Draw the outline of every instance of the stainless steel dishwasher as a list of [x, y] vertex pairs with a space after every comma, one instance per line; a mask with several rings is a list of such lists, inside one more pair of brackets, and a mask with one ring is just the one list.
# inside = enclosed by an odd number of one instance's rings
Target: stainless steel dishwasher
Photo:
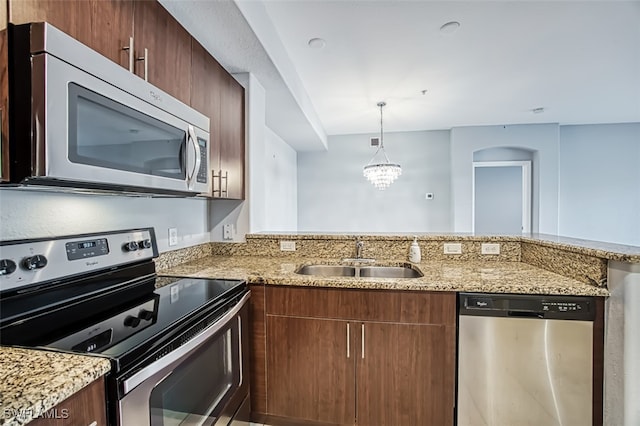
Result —
[[591, 297], [461, 293], [459, 297], [459, 329], [457, 407], [457, 426], [587, 426], [592, 424], [593, 372], [593, 322], [595, 318], [595, 301]]

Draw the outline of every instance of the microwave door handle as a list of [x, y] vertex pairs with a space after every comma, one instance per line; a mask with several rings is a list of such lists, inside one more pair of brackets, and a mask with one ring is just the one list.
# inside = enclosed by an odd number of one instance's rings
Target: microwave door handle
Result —
[[[197, 138], [195, 132], [195, 128], [191, 125], [188, 126], [187, 136], [188, 142], [190, 141], [194, 149], [194, 156], [195, 154], [194, 162], [194, 166], [191, 174], [187, 176], [187, 183], [189, 189], [193, 189], [194, 185], [194, 181], [201, 164], [201, 157], [200, 148], [197, 142]], [[188, 157], [186, 162], [189, 164]]]

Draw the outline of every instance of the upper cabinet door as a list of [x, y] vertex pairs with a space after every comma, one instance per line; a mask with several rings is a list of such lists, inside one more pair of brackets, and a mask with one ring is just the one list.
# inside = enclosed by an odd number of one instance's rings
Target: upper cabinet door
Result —
[[122, 49], [129, 46], [129, 39], [133, 34], [133, 8], [134, 2], [129, 0], [30, 0], [9, 0], [9, 21], [15, 24], [46, 21], [108, 58], [124, 67], [129, 69], [129, 51]]
[[206, 116], [210, 118], [210, 179], [213, 179], [212, 191], [214, 191], [210, 196], [219, 196], [219, 179], [217, 175], [220, 165], [220, 99], [221, 85], [226, 72], [222, 66], [194, 39], [192, 43], [191, 90], [191, 106]]
[[222, 198], [235, 199], [244, 199], [244, 172], [245, 150], [245, 105], [244, 88], [230, 75], [225, 72], [225, 79], [222, 86], [221, 96], [220, 123], [220, 168], [224, 178], [222, 182]]
[[138, 76], [145, 79], [145, 68], [148, 75], [147, 81], [160, 88], [186, 104], [190, 103], [191, 69], [191, 47], [192, 39], [189, 33], [156, 1], [136, 1], [134, 7], [134, 29], [136, 65], [134, 70]]

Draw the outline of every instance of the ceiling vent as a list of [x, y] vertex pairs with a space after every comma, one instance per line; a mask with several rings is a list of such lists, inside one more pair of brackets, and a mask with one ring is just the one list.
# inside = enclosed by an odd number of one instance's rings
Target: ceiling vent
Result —
[[380, 143], [380, 138], [378, 137], [371, 137], [370, 140], [370, 146], [373, 147], [379, 147]]

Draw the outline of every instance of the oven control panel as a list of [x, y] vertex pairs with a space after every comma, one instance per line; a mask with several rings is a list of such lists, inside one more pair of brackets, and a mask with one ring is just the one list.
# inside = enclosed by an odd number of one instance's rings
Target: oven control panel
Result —
[[88, 234], [36, 240], [20, 240], [0, 242], [0, 292], [11, 290], [19, 290], [24, 287], [53, 282], [85, 273], [150, 259], [159, 256], [153, 227], [140, 229], [112, 232], [101, 234]]

